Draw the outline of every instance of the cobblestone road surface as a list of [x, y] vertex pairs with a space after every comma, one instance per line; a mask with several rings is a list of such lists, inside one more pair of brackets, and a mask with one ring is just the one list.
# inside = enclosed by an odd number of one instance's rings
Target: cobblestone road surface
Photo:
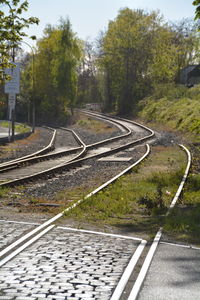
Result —
[[44, 300], [42, 299], [77, 300], [83, 299], [92, 300], [109, 300], [123, 272], [135, 250], [138, 244], [134, 241], [117, 237], [102, 236], [94, 234], [82, 232], [74, 232], [57, 227], [21, 253], [12, 260], [0, 268], [0, 299], [7, 300]]

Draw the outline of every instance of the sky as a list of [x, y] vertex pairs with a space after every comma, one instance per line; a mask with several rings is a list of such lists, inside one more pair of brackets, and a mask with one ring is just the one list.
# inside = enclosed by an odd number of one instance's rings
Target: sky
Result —
[[[192, 4], [193, 0], [29, 0], [29, 8], [26, 16], [32, 16], [37, 17], [41, 20], [39, 26], [31, 25], [27, 33], [30, 35], [36, 35], [37, 38], [41, 38], [46, 24], [56, 25], [61, 17], [68, 17], [72, 25], [72, 30], [77, 33], [78, 37], [84, 40], [88, 39], [93, 40], [98, 37], [99, 32], [106, 30], [110, 20], [114, 20], [117, 16], [120, 9], [126, 7], [133, 9], [143, 9], [149, 12], [158, 9], [166, 21], [174, 21], [186, 18], [194, 18], [195, 12], [195, 8]], [[26, 38], [25, 41], [33, 45], [33, 42]]]

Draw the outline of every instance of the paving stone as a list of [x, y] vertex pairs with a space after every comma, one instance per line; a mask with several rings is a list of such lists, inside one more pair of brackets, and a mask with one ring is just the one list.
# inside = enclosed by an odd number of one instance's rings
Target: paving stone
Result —
[[[49, 288], [50, 286], [50, 281], [44, 281], [46, 282], [42, 282], [41, 285], [41, 289]], [[51, 283], [52, 283], [52, 282], [51, 281]]]
[[103, 286], [99, 287], [96, 287], [95, 290], [97, 292], [105, 294], [110, 294], [111, 290], [110, 286], [106, 286], [102, 287]]
[[96, 286], [103, 286], [106, 284], [101, 281], [95, 280], [91, 280], [90, 283], [91, 285]]
[[8, 293], [7, 295], [11, 296], [12, 295], [15, 297], [19, 296], [18, 297], [20, 296], [21, 297], [27, 297], [30, 293], [30, 291], [24, 292], [26, 293], [22, 292], [19, 291], [15, 293]]
[[[74, 296], [75, 297], [72, 296], [70, 297], [68, 297], [67, 300], [80, 300], [78, 297]], [[88, 298], [88, 300], [89, 300], [89, 299]]]
[[51, 298], [53, 299], [58, 300], [65, 300], [65, 296], [55, 295]]
[[61, 292], [61, 289], [56, 287], [52, 287], [54, 288], [50, 288], [50, 293], [57, 293]]
[[9, 287], [9, 284], [5, 283], [1, 283], [0, 285], [0, 289], [4, 289]]
[[37, 299], [31, 296], [32, 297], [25, 297], [19, 296], [18, 298], [17, 296], [15, 300], [35, 300]]
[[[62, 296], [59, 298], [55, 298], [55, 295], [50, 295], [45, 299], [50, 299], [48, 300], [52, 299], [50, 300], [56, 300], [60, 299], [61, 300], [66, 299], [66, 297], [63, 298]], [[67, 297], [67, 299], [68, 299], [68, 298]]]
[[[20, 294], [22, 293], [16, 293], [18, 292], [13, 293], [9, 292], [9, 294], [5, 296], [9, 296], [14, 298], [15, 300], [15, 297], [19, 297], [20, 295], [20, 297], [24, 296]], [[25, 297], [26, 297], [26, 296], [25, 295]]]
[[78, 284], [77, 286], [76, 284], [76, 288], [77, 290], [88, 291], [93, 291], [94, 290], [93, 286], [87, 285]]
[[3, 292], [6, 293], [16, 293], [16, 289], [8, 288], [10, 289], [3, 289]]
[[31, 280], [33, 281], [25, 281], [21, 284], [24, 286], [27, 286], [31, 288], [31, 287], [35, 287], [35, 281]]
[[[34, 244], [15, 257], [11, 262], [3, 266], [0, 270], [0, 285], [7, 290], [6, 296], [9, 296], [13, 300], [17, 297], [29, 297], [29, 300], [58, 299], [76, 300], [85, 299], [100, 300], [109, 299], [122, 273], [133, 254], [133, 248], [134, 244], [132, 240], [119, 239], [103, 236], [99, 236], [91, 234], [75, 233], [57, 229], [53, 229], [48, 235], [44, 236]], [[11, 285], [8, 284], [11, 280]]]
[[87, 280], [73, 279], [74, 280], [70, 280], [69, 283], [74, 284], [82, 285], [80, 284], [84, 285], [87, 285], [88, 283], [88, 281]]
[[36, 297], [34, 298], [41, 297], [45, 298], [46, 296], [46, 294], [44, 293], [34, 293], [30, 295], [32, 296], [30, 297]]
[[64, 297], [72, 296], [72, 293], [66, 292], [61, 292], [63, 293], [58, 293], [55, 295], [62, 296], [66, 296]]
[[77, 297], [81, 299], [86, 299], [93, 298], [94, 300], [94, 294], [92, 293], [80, 293], [78, 292], [74, 295]]
[[67, 282], [68, 283], [64, 283], [58, 282], [54, 284], [56, 286], [60, 288], [58, 289], [72, 289], [73, 287], [73, 285]]

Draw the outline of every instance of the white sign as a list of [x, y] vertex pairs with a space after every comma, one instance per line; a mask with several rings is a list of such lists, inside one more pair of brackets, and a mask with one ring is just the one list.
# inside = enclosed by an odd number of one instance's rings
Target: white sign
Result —
[[16, 95], [14, 94], [9, 94], [8, 97], [8, 102], [9, 108], [12, 109], [10, 110], [15, 109], [16, 99]]
[[11, 80], [7, 81], [5, 84], [5, 93], [10, 94], [19, 94], [20, 92], [20, 64], [18, 63], [12, 63], [16, 66], [15, 67], [6, 69], [5, 72], [6, 74], [11, 76]]

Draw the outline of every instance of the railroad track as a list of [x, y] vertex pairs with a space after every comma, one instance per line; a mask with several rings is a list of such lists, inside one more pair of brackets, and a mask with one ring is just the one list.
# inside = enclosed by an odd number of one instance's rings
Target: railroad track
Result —
[[[137, 237], [128, 237], [91, 231], [62, 227], [57, 224], [58, 220], [62, 218], [66, 211], [70, 210], [114, 182], [118, 178], [128, 172], [145, 158], [146, 158], [150, 151], [150, 147], [147, 145], [146, 153], [136, 162], [128, 167], [122, 172], [89, 194], [82, 200], [78, 201], [55, 216], [39, 226], [32, 224], [35, 228], [8, 246], [3, 249], [0, 253], [0, 278], [4, 277], [3, 297], [22, 297], [22, 295], [28, 299], [38, 299], [42, 298], [57, 299], [99, 299], [115, 300], [120, 299], [132, 273], [136, 271], [137, 276], [131, 292], [127, 297], [128, 300], [136, 299], [138, 295], [150, 263], [161, 235], [159, 230], [146, 257], [145, 262], [140, 272], [136, 268], [141, 258], [142, 253], [147, 245], [146, 241]], [[188, 174], [191, 162], [191, 158], [187, 149], [182, 146], [184, 151], [186, 151], [188, 156], [188, 162], [183, 179], [171, 204], [169, 210], [173, 208], [181, 192]], [[6, 280], [5, 274], [9, 275], [13, 271], [13, 283], [9, 286]], [[39, 286], [38, 281], [43, 279], [45, 284]], [[34, 271], [38, 274], [35, 280], [33, 278]], [[21, 282], [19, 280], [19, 273], [22, 278]], [[18, 288], [23, 283], [23, 289]], [[55, 247], [53, 247], [53, 241], [55, 241]], [[55, 250], [59, 253], [55, 256]], [[23, 264], [20, 270], [19, 264]], [[34, 265], [34, 270], [30, 272]], [[29, 260], [31, 257], [32, 263]]]
[[[78, 143], [77, 147], [73, 147], [69, 149], [68, 148], [63, 150], [61, 150], [55, 149], [55, 142], [57, 131], [56, 129], [48, 128], [53, 131], [52, 139], [51, 140], [48, 146], [38, 151], [31, 154], [6, 162], [0, 164], [0, 173], [2, 173], [8, 171], [8, 170], [17, 168], [43, 161], [56, 158], [61, 157], [65, 155], [69, 155], [74, 153], [81, 152], [85, 151], [85, 144], [84, 144], [73, 130], [63, 129], [61, 129], [71, 133], [77, 142]], [[46, 154], [46, 153], [51, 151], [51, 153]], [[78, 157], [77, 155], [75, 158]]]
[[[40, 178], [53, 176], [59, 172], [65, 172], [70, 169], [81, 165], [85, 161], [89, 159], [105, 156], [121, 151], [128, 148], [142, 143], [154, 136], [154, 132], [150, 129], [139, 124], [137, 124], [128, 120], [116, 119], [118, 120], [109, 117], [96, 114], [89, 114], [96, 118], [101, 118], [106, 121], [116, 124], [123, 132], [122, 134], [90, 145], [85, 145], [73, 131], [73, 133], [80, 146], [73, 149], [62, 151], [44, 155], [38, 155], [33, 157], [23, 158], [0, 165], [0, 187], [12, 186]], [[137, 132], [139, 127], [143, 132], [139, 132], [136, 136], [135, 131]], [[14, 170], [20, 167], [20, 170]], [[29, 164], [33, 164], [34, 163], [30, 168]], [[105, 150], [105, 144], [107, 147]]]

